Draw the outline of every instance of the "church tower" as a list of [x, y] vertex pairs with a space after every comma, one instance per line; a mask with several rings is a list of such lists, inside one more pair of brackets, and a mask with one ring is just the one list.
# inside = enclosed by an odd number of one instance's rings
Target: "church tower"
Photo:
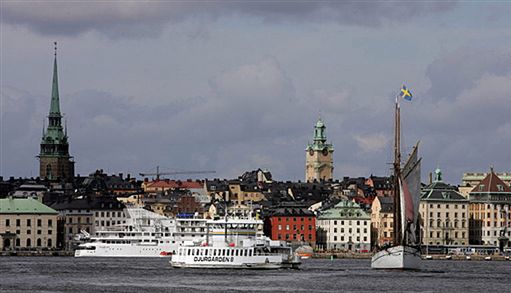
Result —
[[40, 153], [38, 157], [40, 161], [40, 178], [46, 178], [50, 180], [59, 180], [71, 181], [74, 176], [74, 164], [73, 157], [69, 155], [69, 146], [66, 127], [65, 131], [62, 126], [62, 116], [60, 112], [60, 107], [58, 86], [57, 65], [57, 44], [55, 41], [55, 51], [52, 90], [50, 109], [48, 117], [48, 125], [46, 131], [43, 126], [43, 134], [40, 146]]
[[314, 128], [314, 134], [313, 143], [307, 145], [306, 152], [306, 165], [305, 180], [311, 182], [315, 180], [329, 180], [333, 178], [333, 153], [334, 149], [332, 145], [327, 143], [326, 134], [326, 126], [320, 117]]

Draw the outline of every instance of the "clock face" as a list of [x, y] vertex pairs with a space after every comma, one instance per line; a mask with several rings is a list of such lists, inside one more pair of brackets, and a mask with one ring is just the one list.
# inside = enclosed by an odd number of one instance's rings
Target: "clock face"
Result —
[[323, 155], [326, 156], [328, 155], [328, 149], [326, 148], [324, 148], [322, 152]]
[[310, 156], [313, 156], [314, 154], [314, 153], [313, 149], [310, 149], [309, 152]]

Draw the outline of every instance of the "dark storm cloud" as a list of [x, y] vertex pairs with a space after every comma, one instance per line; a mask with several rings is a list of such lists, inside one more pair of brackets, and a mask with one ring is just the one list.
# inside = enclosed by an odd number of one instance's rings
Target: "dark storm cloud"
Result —
[[438, 164], [450, 173], [448, 179], [456, 183], [464, 172], [475, 171], [487, 171], [489, 165], [494, 165], [500, 171], [507, 171], [511, 163], [508, 151], [511, 144], [511, 124], [508, 117], [511, 112], [511, 51], [507, 49], [468, 49], [454, 51], [431, 63], [427, 74], [431, 81], [431, 90], [415, 99], [416, 104], [403, 105], [403, 119], [407, 122], [403, 131], [410, 138], [421, 139], [427, 168], [426, 171], [432, 171]]
[[142, 36], [149, 37], [159, 35], [166, 25], [170, 23], [175, 23], [198, 16], [203, 20], [214, 20], [222, 16], [237, 15], [255, 17], [274, 22], [291, 21], [336, 22], [341, 24], [367, 26], [378, 26], [388, 22], [408, 22], [418, 16], [450, 10], [456, 5], [454, 1], [413, 2], [391, 1], [358, 2], [338, 1], [314, 1], [300, 2], [278, 1], [216, 1], [194, 2], [140, 2], [111, 2], [37, 2], [17, 1], [17, 2], [2, 2], [3, 21], [12, 24], [25, 26], [38, 33], [46, 35], [64, 35], [71, 36], [90, 31], [98, 31], [114, 38]]

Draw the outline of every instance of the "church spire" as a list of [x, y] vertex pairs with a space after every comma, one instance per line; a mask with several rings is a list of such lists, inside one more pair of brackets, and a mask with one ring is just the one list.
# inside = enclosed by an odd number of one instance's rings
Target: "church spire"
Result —
[[57, 42], [54, 42], [55, 47], [54, 48], [55, 52], [54, 53], [54, 62], [53, 75], [52, 92], [50, 110], [50, 116], [57, 116], [61, 117], [60, 110], [59, 95], [58, 84], [57, 63]]

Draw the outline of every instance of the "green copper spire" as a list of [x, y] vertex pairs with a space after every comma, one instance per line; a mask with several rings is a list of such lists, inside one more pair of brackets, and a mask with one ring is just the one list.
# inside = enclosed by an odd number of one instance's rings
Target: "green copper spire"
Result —
[[61, 116], [60, 114], [59, 95], [58, 84], [57, 63], [57, 42], [54, 42], [55, 47], [55, 51], [53, 74], [52, 93], [50, 109], [50, 116]]
[[435, 182], [441, 182], [442, 180], [442, 173], [440, 169], [438, 167], [435, 171]]
[[332, 145], [327, 143], [326, 130], [326, 126], [320, 116], [314, 127], [314, 130], [313, 143], [308, 145], [306, 150], [322, 150], [333, 151], [333, 147]]
[[74, 163], [69, 153], [69, 144], [67, 134], [67, 127], [63, 129], [62, 122], [63, 117], [60, 111], [60, 106], [58, 86], [57, 63], [57, 43], [55, 42], [55, 46], [52, 89], [52, 93], [47, 127], [45, 132], [45, 126], [43, 122], [43, 134], [40, 146], [39, 161], [40, 159], [40, 178], [46, 178], [50, 180], [56, 180], [61, 179], [70, 182], [74, 177]]
[[326, 127], [321, 118], [319, 118], [315, 126], [314, 137], [314, 141], [317, 142], [325, 143], [326, 141], [326, 135], [325, 131]]

